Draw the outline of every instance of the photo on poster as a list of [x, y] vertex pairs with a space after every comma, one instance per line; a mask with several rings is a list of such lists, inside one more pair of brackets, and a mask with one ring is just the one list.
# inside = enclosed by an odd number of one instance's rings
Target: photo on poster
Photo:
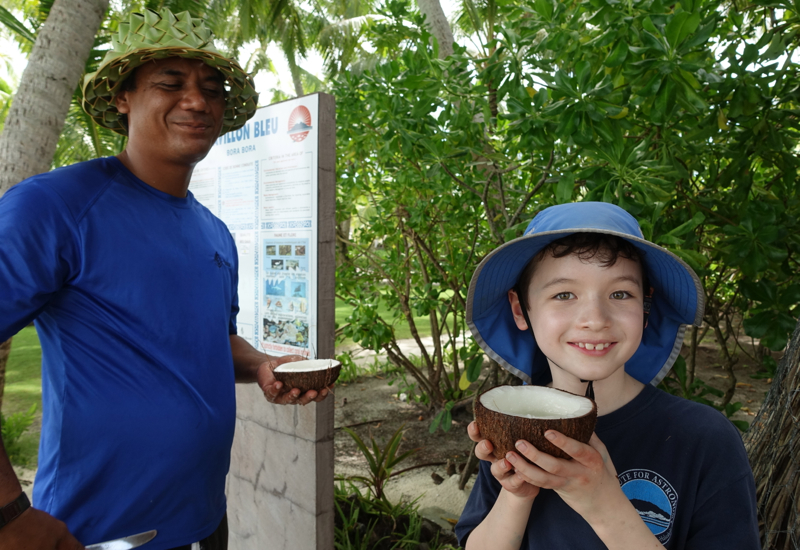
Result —
[[266, 315], [263, 319], [263, 342], [269, 344], [275, 344], [283, 346], [291, 346], [297, 348], [308, 349], [308, 337], [309, 331], [308, 320], [301, 318], [289, 318], [284, 316], [274, 315]]
[[291, 297], [296, 298], [306, 298], [306, 282], [293, 281], [290, 283], [291, 287]]
[[[262, 249], [264, 256], [263, 268], [265, 272], [264, 277], [270, 277], [269, 271], [290, 271], [298, 273], [308, 273], [309, 258], [307, 254], [309, 239], [297, 237], [274, 237], [275, 233], [271, 232], [262, 232]], [[291, 235], [297, 235], [293, 231]]]
[[270, 296], [286, 296], [286, 279], [266, 279], [264, 289], [265, 287], [265, 295]]

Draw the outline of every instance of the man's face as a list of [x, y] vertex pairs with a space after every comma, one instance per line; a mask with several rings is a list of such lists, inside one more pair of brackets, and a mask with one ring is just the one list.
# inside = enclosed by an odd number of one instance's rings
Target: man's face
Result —
[[[642, 338], [643, 318], [642, 268], [638, 262], [619, 256], [614, 266], [604, 267], [594, 261], [584, 261], [572, 254], [558, 259], [547, 253], [536, 268], [528, 290], [529, 315], [538, 346], [549, 360], [554, 376], [561, 370], [575, 380], [602, 380], [623, 369], [624, 365], [639, 347]], [[520, 329], [527, 329], [520, 309], [518, 314], [515, 310], [515, 319]]]
[[136, 70], [135, 89], [119, 93], [115, 99], [119, 112], [126, 115], [128, 120], [128, 148], [140, 150], [155, 161], [195, 164], [204, 158], [219, 135], [221, 129], [225, 107], [223, 78], [219, 72], [201, 61], [173, 57], [145, 63]]

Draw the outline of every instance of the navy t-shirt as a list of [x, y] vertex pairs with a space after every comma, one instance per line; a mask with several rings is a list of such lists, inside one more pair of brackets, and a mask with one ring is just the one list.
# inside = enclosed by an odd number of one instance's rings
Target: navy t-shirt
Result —
[[[671, 550], [760, 549], [754, 480], [747, 456], [738, 431], [722, 414], [710, 407], [673, 396], [648, 384], [631, 402], [610, 414], [599, 417], [595, 432], [608, 449], [623, 490], [651, 531], [666, 548]], [[589, 550], [606, 548], [585, 520], [573, 510], [552, 490], [541, 490], [534, 502], [520, 549], [548, 548]], [[479, 474], [455, 531], [463, 546], [469, 534], [488, 515], [502, 487], [491, 474], [489, 462], [481, 462]]]
[[150, 187], [130, 173], [117, 158], [104, 158], [67, 167], [28, 179], [9, 190], [0, 200], [0, 341], [7, 339], [35, 318], [43, 353], [43, 416], [38, 468], [32, 504], [64, 521], [72, 533], [86, 545], [157, 528], [159, 534], [147, 547], [158, 550], [190, 543], [208, 536], [221, 521], [226, 506], [224, 490], [235, 420], [235, 387], [229, 335], [236, 333], [237, 293], [237, 254], [228, 228], [192, 197], [177, 198]]

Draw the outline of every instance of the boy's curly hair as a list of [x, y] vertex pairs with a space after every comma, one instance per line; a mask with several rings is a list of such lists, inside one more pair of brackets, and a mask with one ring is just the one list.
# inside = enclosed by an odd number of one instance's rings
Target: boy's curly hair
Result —
[[557, 259], [571, 255], [576, 255], [584, 262], [595, 261], [603, 267], [609, 267], [615, 264], [620, 257], [632, 260], [638, 263], [642, 269], [643, 288], [648, 290], [649, 284], [645, 262], [644, 253], [623, 238], [602, 233], [586, 232], [578, 232], [554, 241], [540, 251], [530, 261], [522, 272], [515, 288], [519, 291], [523, 289], [528, 289], [537, 266], [548, 253]]

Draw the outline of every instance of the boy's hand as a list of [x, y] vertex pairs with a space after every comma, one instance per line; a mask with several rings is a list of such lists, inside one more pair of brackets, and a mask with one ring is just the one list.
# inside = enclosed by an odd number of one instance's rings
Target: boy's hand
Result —
[[517, 443], [517, 450], [535, 464], [530, 464], [514, 452], [508, 453], [508, 459], [520, 477], [530, 484], [556, 491], [567, 504], [591, 524], [595, 518], [601, 518], [609, 509], [609, 504], [614, 503], [619, 496], [627, 499], [621, 491], [616, 471], [605, 446], [594, 433], [588, 444], [583, 444], [551, 429], [544, 434], [553, 444], [572, 456], [573, 460], [559, 459], [540, 451], [524, 440]]
[[519, 498], [532, 500], [538, 495], [539, 487], [528, 482], [525, 478], [514, 471], [514, 467], [507, 460], [495, 458], [492, 453], [493, 447], [490, 441], [482, 438], [477, 424], [473, 421], [468, 426], [468, 434], [471, 440], [476, 442], [475, 453], [480, 460], [488, 461], [492, 463], [491, 472], [505, 490]]

